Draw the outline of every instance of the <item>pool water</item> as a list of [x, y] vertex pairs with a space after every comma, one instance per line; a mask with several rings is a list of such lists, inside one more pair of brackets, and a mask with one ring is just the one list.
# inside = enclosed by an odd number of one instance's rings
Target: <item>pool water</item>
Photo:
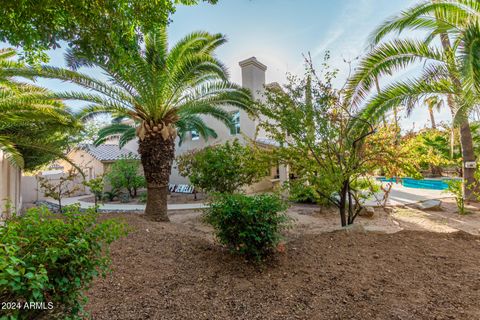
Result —
[[405, 187], [421, 189], [440, 190], [444, 190], [448, 188], [448, 184], [443, 181], [448, 179], [441, 180], [433, 179], [423, 179], [419, 180], [411, 178], [398, 178], [400, 179], [392, 178], [389, 179], [385, 178], [378, 178], [379, 181], [386, 182], [392, 182], [396, 183], [397, 181]]

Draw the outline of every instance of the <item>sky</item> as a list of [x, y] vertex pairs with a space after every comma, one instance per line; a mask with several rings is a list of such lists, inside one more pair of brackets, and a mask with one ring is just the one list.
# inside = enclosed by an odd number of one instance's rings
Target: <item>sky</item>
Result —
[[[331, 54], [330, 64], [340, 70], [337, 85], [342, 85], [348, 72], [348, 67], [344, 60], [353, 60], [364, 53], [367, 47], [368, 35], [387, 18], [398, 13], [418, 1], [412, 0], [219, 0], [216, 6], [204, 3], [196, 6], [180, 6], [172, 17], [172, 22], [169, 27], [169, 42], [173, 43], [192, 31], [199, 30], [225, 34], [229, 42], [217, 50], [217, 55], [229, 68], [232, 81], [241, 83], [239, 61], [255, 56], [259, 61], [267, 65], [267, 82], [285, 83], [286, 73], [303, 74], [304, 54], [310, 53], [315, 64], [319, 66], [327, 49]], [[425, 107], [418, 107], [408, 119], [402, 119], [401, 123], [404, 130], [414, 128], [419, 129], [429, 124], [429, 118]], [[38, 83], [54, 90], [71, 90], [75, 86], [50, 80], [43, 80]], [[49, 51], [51, 58], [50, 65], [64, 66], [62, 50]], [[449, 112], [445, 109], [435, 115], [437, 122], [450, 120]], [[399, 76], [404, 76], [409, 73], [403, 72]], [[74, 103], [76, 108], [82, 103]], [[381, 82], [382, 86], [389, 82]]]

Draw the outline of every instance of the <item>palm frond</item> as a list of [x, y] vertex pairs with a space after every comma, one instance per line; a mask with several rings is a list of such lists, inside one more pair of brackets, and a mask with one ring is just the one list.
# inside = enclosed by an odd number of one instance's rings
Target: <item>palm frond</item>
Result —
[[346, 88], [347, 96], [347, 100], [352, 101], [355, 106], [359, 101], [367, 97], [375, 83], [375, 79], [384, 75], [393, 73], [398, 70], [405, 68], [413, 63], [424, 61], [443, 62], [443, 55], [441, 51], [434, 47], [428, 45], [419, 41], [411, 40], [402, 40], [398, 39], [387, 43], [381, 44], [369, 53], [366, 57], [362, 59], [354, 74], [349, 80]]

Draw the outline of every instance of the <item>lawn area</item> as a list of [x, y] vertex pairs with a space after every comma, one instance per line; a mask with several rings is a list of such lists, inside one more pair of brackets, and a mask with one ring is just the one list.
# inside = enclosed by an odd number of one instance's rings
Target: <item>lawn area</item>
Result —
[[[198, 212], [175, 212], [170, 216], [173, 223], [151, 223], [134, 214], [108, 215], [103, 217], [121, 217], [136, 230], [112, 244], [113, 273], [102, 279], [98, 279], [88, 292], [89, 302], [87, 309], [95, 319], [336, 319], [480, 319], [480, 266], [480, 237], [463, 232], [446, 233], [406, 230], [394, 233], [366, 232], [361, 230], [328, 232], [312, 228], [306, 231], [298, 220], [287, 234], [286, 253], [278, 253], [274, 259], [263, 266], [253, 266], [230, 254], [214, 242], [210, 228], [199, 223]], [[381, 215], [373, 220], [360, 218], [358, 222], [366, 227], [370, 224], [383, 225], [378, 220], [384, 220]], [[328, 213], [306, 215], [301, 209], [296, 211], [309, 218], [328, 220]]]

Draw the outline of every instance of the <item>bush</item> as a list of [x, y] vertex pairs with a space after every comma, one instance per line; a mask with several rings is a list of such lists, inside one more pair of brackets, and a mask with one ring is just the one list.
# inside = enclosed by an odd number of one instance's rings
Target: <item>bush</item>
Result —
[[[113, 220], [107, 220], [100, 223], [97, 220], [98, 215], [92, 210], [80, 213], [78, 207], [66, 207], [66, 212], [63, 216], [54, 215], [45, 208], [35, 208], [28, 210], [24, 216], [16, 216], [6, 221], [4, 226], [0, 227], [0, 301], [17, 303], [16, 307], [8, 310], [3, 310], [4, 316], [0, 319], [34, 319], [48, 312], [48, 318], [76, 319], [84, 314], [83, 307], [86, 299], [82, 293], [99, 273], [105, 275], [109, 267], [108, 244], [126, 233], [125, 226]], [[46, 310], [25, 309], [24, 303], [43, 302]]]
[[98, 203], [98, 201], [102, 201], [104, 186], [104, 181], [103, 176], [99, 176], [99, 177], [91, 179], [88, 181], [83, 181], [83, 185], [84, 185], [89, 188], [93, 195], [94, 195], [95, 205], [96, 207]]
[[243, 187], [258, 181], [262, 178], [269, 175], [270, 163], [266, 149], [261, 151], [252, 146], [244, 146], [235, 139], [232, 143], [228, 142], [222, 145], [210, 146], [198, 151], [187, 153], [176, 158], [179, 172], [182, 176], [187, 177], [194, 186], [209, 193], [233, 193], [238, 191]]
[[252, 259], [258, 261], [273, 251], [281, 239], [280, 231], [287, 227], [288, 218], [285, 212], [287, 208], [286, 204], [281, 200], [279, 196], [266, 194], [254, 196], [247, 196], [239, 194], [223, 194], [215, 196], [209, 208], [205, 209], [205, 221], [214, 227], [216, 236], [220, 242], [228, 247], [231, 251], [244, 256], [248, 259]]
[[115, 190], [119, 190], [125, 189], [128, 191], [130, 198], [135, 198], [137, 195], [138, 189], [144, 188], [146, 185], [146, 181], [144, 176], [140, 174], [140, 161], [136, 159], [131, 155], [123, 158], [113, 163], [110, 169], [106, 175], [106, 177], [111, 186]]
[[305, 184], [303, 181], [290, 180], [285, 186], [289, 193], [289, 200], [295, 202], [300, 203], [304, 203], [313, 204], [321, 202], [322, 199], [318, 195], [313, 186]]

